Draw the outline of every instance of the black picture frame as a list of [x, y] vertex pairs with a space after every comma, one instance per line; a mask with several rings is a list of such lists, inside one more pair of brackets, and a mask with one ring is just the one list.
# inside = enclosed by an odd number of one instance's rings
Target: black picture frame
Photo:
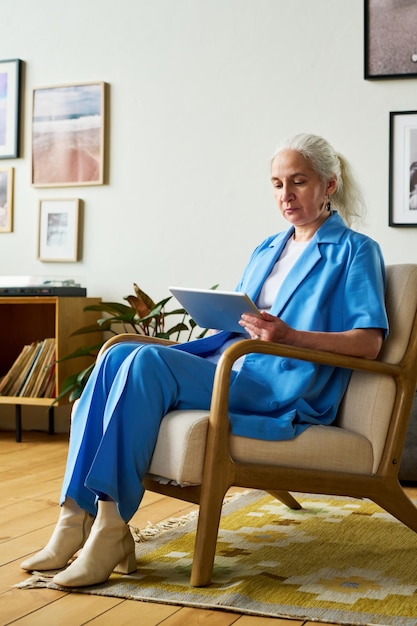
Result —
[[20, 59], [0, 60], [0, 159], [18, 158], [20, 146], [20, 114], [21, 100], [20, 95], [21, 91], [21, 70], [22, 62]]
[[413, 0], [392, 0], [381, 3], [381, 0], [364, 0], [364, 76], [366, 80], [413, 78], [417, 77], [417, 40], [416, 35], [417, 13], [417, 3]]
[[398, 111], [390, 112], [389, 127], [389, 226], [404, 227], [417, 227], [417, 111]]

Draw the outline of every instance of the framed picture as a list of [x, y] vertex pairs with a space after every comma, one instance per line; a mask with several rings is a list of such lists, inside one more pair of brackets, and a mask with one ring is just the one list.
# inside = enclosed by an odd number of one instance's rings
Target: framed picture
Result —
[[364, 71], [365, 79], [384, 79], [417, 77], [417, 40], [416, 35], [417, 13], [417, 2], [412, 0], [364, 0], [364, 36], [365, 66]]
[[20, 102], [20, 89], [21, 61], [18, 59], [10, 60], [0, 61], [0, 158], [17, 158], [19, 154]]
[[95, 185], [103, 184], [105, 112], [105, 82], [40, 88], [33, 89], [32, 127], [32, 184], [37, 187]]
[[13, 224], [13, 168], [0, 168], [0, 232], [12, 232]]
[[74, 262], [78, 260], [78, 234], [80, 199], [49, 199], [39, 201], [39, 226], [38, 249], [38, 260], [49, 262]]
[[389, 226], [417, 226], [417, 111], [407, 111], [405, 112], [390, 112], [389, 152], [390, 156], [389, 167]]

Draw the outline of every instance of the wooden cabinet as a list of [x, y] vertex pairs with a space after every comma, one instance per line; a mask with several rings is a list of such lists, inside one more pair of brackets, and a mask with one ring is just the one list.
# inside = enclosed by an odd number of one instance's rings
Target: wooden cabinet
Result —
[[[33, 342], [52, 337], [56, 338], [56, 359], [58, 360], [83, 345], [100, 342], [101, 333], [76, 336], [70, 336], [74, 331], [83, 326], [94, 324], [100, 313], [83, 311], [85, 306], [101, 303], [99, 298], [46, 296], [38, 297], [22, 297], [0, 297], [0, 377], [6, 374], [24, 346]], [[49, 407], [49, 431], [53, 433], [53, 412], [52, 399], [14, 396], [0, 396], [0, 404], [16, 405], [16, 440], [21, 441], [21, 405], [41, 405]], [[91, 364], [91, 359], [86, 358], [73, 359], [56, 364], [56, 389], [60, 389], [63, 381], [66, 377], [81, 370]], [[67, 399], [61, 399], [58, 404], [68, 403]]]

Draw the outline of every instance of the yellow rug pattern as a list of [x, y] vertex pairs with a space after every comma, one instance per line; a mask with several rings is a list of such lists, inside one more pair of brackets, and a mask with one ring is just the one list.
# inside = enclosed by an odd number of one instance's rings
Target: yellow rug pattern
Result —
[[[189, 586], [196, 520], [170, 520], [166, 526], [178, 526], [165, 532], [153, 528], [137, 533], [138, 572], [129, 576], [113, 574], [108, 582], [78, 592], [207, 608], [220, 608], [237, 611], [245, 614], [305, 619], [342, 624], [412, 626], [417, 625], [417, 535], [371, 502], [346, 498], [304, 495], [296, 496], [303, 508], [295, 512], [263, 492], [250, 491], [224, 505], [213, 576], [213, 584], [206, 588], [193, 588]], [[45, 576], [33, 576], [26, 586], [55, 586]]]

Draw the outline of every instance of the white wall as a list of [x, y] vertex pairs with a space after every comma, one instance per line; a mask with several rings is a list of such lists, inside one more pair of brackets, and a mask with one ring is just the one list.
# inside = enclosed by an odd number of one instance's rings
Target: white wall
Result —
[[[0, 235], [0, 275], [64, 275], [84, 277], [89, 295], [119, 300], [132, 291], [133, 280], [157, 299], [167, 296], [167, 285], [174, 283], [208, 286], [218, 282], [222, 288], [234, 287], [250, 251], [263, 237], [284, 227], [273, 203], [269, 181], [268, 162], [278, 140], [290, 133], [307, 131], [323, 134], [351, 160], [364, 186], [369, 208], [366, 231], [381, 243], [387, 262], [416, 262], [416, 229], [388, 228], [388, 111], [416, 110], [416, 80], [364, 81], [363, 76], [363, 0], [122, 0], [118, 4], [111, 0], [2, 0], [0, 26], [1, 59], [20, 58], [25, 62], [22, 158], [0, 162], [15, 167], [15, 232]], [[30, 185], [31, 94], [34, 87], [103, 80], [110, 84], [109, 184], [103, 186], [37, 189]], [[79, 263], [43, 263], [36, 260], [37, 207], [39, 198], [75, 197], [85, 200], [83, 255]]]

